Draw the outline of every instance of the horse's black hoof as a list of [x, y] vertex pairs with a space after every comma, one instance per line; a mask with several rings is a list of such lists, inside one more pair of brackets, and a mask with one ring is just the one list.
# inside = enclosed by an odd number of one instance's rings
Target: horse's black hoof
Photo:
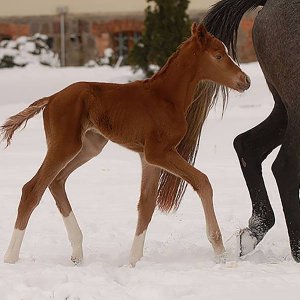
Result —
[[240, 230], [238, 235], [237, 238], [239, 239], [240, 255], [241, 256], [243, 256], [253, 251], [258, 243], [258, 241], [254, 234], [253, 234], [249, 228], [245, 228], [245, 229]]
[[294, 259], [297, 263], [300, 263], [300, 241], [299, 244], [295, 246], [296, 245], [291, 245], [291, 249], [292, 255]]

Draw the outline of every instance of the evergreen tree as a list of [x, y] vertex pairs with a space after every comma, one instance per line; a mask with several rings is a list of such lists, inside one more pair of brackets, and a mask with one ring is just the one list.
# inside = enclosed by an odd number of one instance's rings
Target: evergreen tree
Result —
[[141, 42], [135, 45], [129, 56], [129, 62], [132, 66], [139, 67], [149, 76], [152, 75], [148, 64], [154, 64], [160, 67], [164, 65], [168, 58], [177, 48], [182, 41], [188, 37], [191, 23], [186, 12], [190, 1], [188, 0], [147, 0], [148, 6], [145, 11], [145, 28]]

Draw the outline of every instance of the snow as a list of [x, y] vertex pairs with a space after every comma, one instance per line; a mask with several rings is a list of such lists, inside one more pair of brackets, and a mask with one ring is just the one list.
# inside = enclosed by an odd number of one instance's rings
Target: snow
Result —
[[59, 59], [57, 54], [50, 50], [47, 44], [48, 36], [44, 35], [38, 33], [31, 37], [23, 36], [19, 37], [15, 40], [4, 40], [0, 42], [0, 62], [7, 57], [11, 57], [12, 60], [10, 64], [13, 63], [13, 66], [21, 67], [30, 64], [41, 64], [56, 67], [60, 65]]
[[[232, 92], [226, 114], [221, 118], [221, 105], [211, 111], [205, 126], [197, 159], [196, 166], [208, 175], [214, 188], [214, 200], [217, 217], [222, 231], [228, 258], [226, 264], [216, 264], [213, 251], [206, 237], [203, 211], [196, 193], [189, 188], [177, 214], [166, 215], [156, 212], [148, 230], [145, 245], [144, 256], [134, 269], [127, 265], [137, 219], [136, 205], [139, 194], [141, 169], [139, 160], [136, 154], [111, 143], [107, 145], [102, 154], [75, 172], [67, 182], [67, 190], [77, 219], [83, 233], [84, 261], [82, 265], [74, 267], [70, 260], [71, 250], [63, 221], [48, 190], [32, 216], [24, 238], [19, 262], [14, 265], [0, 263], [0, 285], [1, 299], [10, 300], [21, 299], [25, 300], [64, 299], [74, 300], [107, 299], [166, 300], [219, 299], [242, 300], [251, 299], [298, 299], [300, 284], [300, 265], [294, 262], [291, 256], [285, 222], [277, 189], [270, 167], [278, 149], [264, 162], [264, 173], [267, 186], [276, 217], [276, 224], [254, 251], [244, 258], [238, 259], [235, 233], [246, 226], [251, 213], [250, 200], [232, 143], [235, 136], [261, 122], [270, 112], [273, 105], [272, 98], [258, 65], [254, 63], [242, 66], [252, 79], [252, 88], [243, 94]], [[107, 66], [95, 68], [68, 68], [56, 69], [33, 65], [20, 69], [0, 69], [0, 123], [37, 99], [55, 92], [73, 82], [82, 80], [91, 81], [126, 82], [141, 78], [141, 73], [132, 74], [128, 66], [116, 69]], [[41, 114], [30, 121], [24, 131], [16, 133], [13, 143], [7, 150], [0, 150], [0, 203], [1, 207], [0, 228], [0, 253], [3, 257], [9, 243], [15, 219], [22, 185], [34, 175], [42, 160], [46, 149]]]

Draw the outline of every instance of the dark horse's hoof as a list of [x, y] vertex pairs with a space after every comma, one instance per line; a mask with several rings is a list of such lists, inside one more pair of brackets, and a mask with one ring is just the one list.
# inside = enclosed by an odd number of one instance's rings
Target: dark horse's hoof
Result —
[[240, 255], [241, 256], [243, 256], [253, 251], [258, 243], [258, 241], [254, 234], [253, 234], [249, 228], [245, 228], [240, 230], [237, 237], [239, 239]]
[[291, 243], [291, 252], [293, 257], [296, 262], [300, 263], [300, 242], [296, 243]]

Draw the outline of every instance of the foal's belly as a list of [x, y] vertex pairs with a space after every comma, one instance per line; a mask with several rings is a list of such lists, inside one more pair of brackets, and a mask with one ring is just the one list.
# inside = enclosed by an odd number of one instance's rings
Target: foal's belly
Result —
[[97, 109], [89, 111], [89, 118], [95, 128], [104, 136], [109, 140], [135, 152], [144, 152], [145, 137], [150, 130], [155, 126], [150, 114], [141, 103], [132, 103], [128, 100], [124, 99], [121, 101], [108, 101], [104, 96], [101, 100], [101, 105], [98, 103]]
[[136, 143], [130, 142], [132, 143], [117, 143], [120, 145], [128, 149], [138, 153], [143, 153], [144, 151], [144, 145], [140, 143]]
[[137, 128], [134, 130], [126, 125], [122, 126], [114, 126], [116, 127], [111, 126], [107, 127], [106, 125], [104, 126], [100, 124], [93, 129], [102, 135], [109, 140], [119, 145], [135, 152], [141, 153], [144, 152], [144, 134]]

